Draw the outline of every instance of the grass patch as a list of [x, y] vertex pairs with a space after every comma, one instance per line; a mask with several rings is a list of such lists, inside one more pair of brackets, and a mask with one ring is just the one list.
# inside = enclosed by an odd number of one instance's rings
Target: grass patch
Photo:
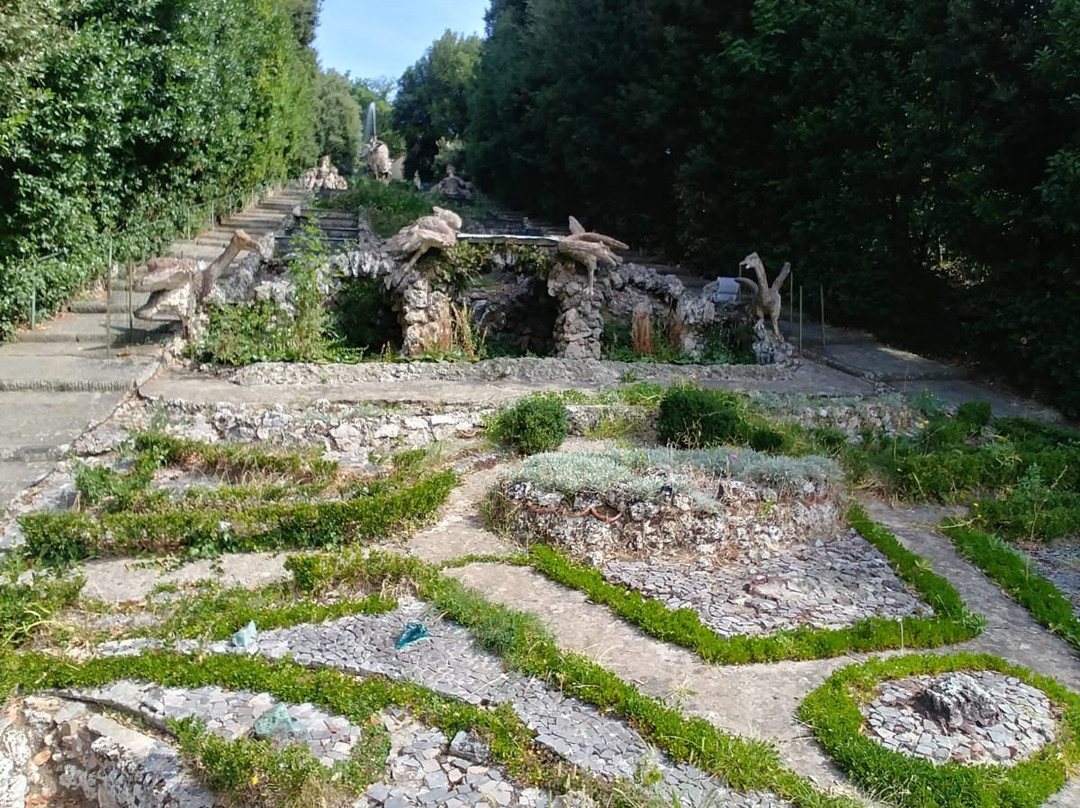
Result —
[[[246, 444], [211, 444], [148, 433], [135, 436], [131, 471], [97, 469], [76, 473], [83, 511], [30, 513], [19, 518], [26, 556], [44, 564], [66, 564], [90, 558], [151, 553], [179, 553], [202, 558], [224, 552], [244, 552], [325, 547], [384, 538], [431, 517], [458, 481], [452, 470], [430, 471], [425, 452], [408, 452], [394, 458], [390, 472], [372, 477], [345, 475], [337, 464], [321, 458], [317, 452], [268, 452]], [[271, 475], [275, 483], [221, 487], [191, 487], [177, 500], [163, 490], [150, 488], [156, 468], [178, 466], [233, 481]]]
[[[1080, 699], [1058, 683], [990, 656], [958, 655], [945, 657], [910, 656], [885, 660], [878, 659], [839, 670], [804, 700], [799, 712], [800, 718], [812, 726], [819, 741], [841, 769], [871, 793], [901, 808], [1036, 808], [1063, 786], [1080, 761]], [[1061, 712], [1059, 739], [1041, 750], [1034, 758], [1011, 767], [991, 766], [967, 766], [950, 762], [940, 765], [892, 752], [862, 734], [860, 704], [870, 700], [881, 680], [962, 670], [995, 671], [1017, 678], [1043, 691]]]
[[886, 557], [898, 577], [917, 591], [921, 599], [935, 609], [935, 617], [900, 619], [870, 618], [844, 629], [824, 629], [807, 626], [765, 637], [749, 636], [722, 637], [705, 625], [694, 610], [685, 608], [675, 610], [632, 589], [606, 581], [599, 570], [576, 562], [550, 546], [538, 545], [531, 548], [525, 562], [559, 584], [584, 592], [591, 600], [609, 607], [614, 613], [659, 640], [686, 647], [710, 663], [727, 665], [826, 658], [857, 652], [867, 652], [898, 648], [932, 648], [968, 640], [980, 634], [985, 623], [981, 616], [970, 613], [954, 588], [943, 578], [930, 571], [927, 561], [905, 549], [890, 533], [872, 521], [856, 505], [849, 515], [849, 523]]
[[[195, 657], [166, 653], [150, 653], [135, 657], [97, 659], [75, 665], [44, 654], [0, 654], [0, 693], [4, 698], [17, 690], [32, 692], [48, 689], [76, 689], [102, 686], [121, 679], [134, 679], [171, 687], [194, 688], [215, 685], [226, 689], [265, 692], [290, 705], [309, 702], [332, 714], [344, 716], [357, 726], [371, 725], [371, 717], [390, 707], [408, 708], [423, 724], [435, 727], [451, 738], [460, 730], [471, 730], [488, 742], [495, 762], [523, 784], [562, 791], [569, 786], [588, 785], [599, 791], [604, 785], [587, 780], [566, 764], [555, 761], [532, 743], [532, 735], [508, 705], [486, 707], [470, 705], [415, 685], [373, 677], [362, 680], [331, 669], [308, 670], [288, 661], [270, 662], [257, 657], [216, 655]], [[209, 740], [196, 724], [180, 728], [182, 744], [207, 782], [223, 789], [246, 806], [244, 798], [283, 792], [288, 795], [305, 782], [321, 789], [336, 781], [357, 793], [382, 773], [382, 763], [374, 765], [371, 746], [381, 747], [377, 733], [349, 763], [315, 771], [303, 751], [272, 754], [260, 742], [244, 742], [234, 745]], [[281, 762], [287, 762], [286, 770], [274, 769]]]
[[940, 529], [952, 542], [959, 552], [981, 570], [1017, 602], [1028, 610], [1039, 623], [1080, 650], [1080, 624], [1070, 603], [1053, 584], [1032, 570], [1030, 562], [1023, 554], [998, 537], [973, 527], [970, 522], [953, 519], [944, 522]]

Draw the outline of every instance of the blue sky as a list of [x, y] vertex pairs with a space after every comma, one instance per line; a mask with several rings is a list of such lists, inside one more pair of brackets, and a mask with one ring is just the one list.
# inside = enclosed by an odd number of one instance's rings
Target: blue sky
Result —
[[448, 29], [464, 34], [483, 33], [483, 15], [489, 4], [487, 0], [324, 0], [315, 44], [322, 66], [343, 72], [349, 71], [353, 77], [370, 78], [384, 76], [396, 79], [411, 65], [421, 58], [430, 44]]

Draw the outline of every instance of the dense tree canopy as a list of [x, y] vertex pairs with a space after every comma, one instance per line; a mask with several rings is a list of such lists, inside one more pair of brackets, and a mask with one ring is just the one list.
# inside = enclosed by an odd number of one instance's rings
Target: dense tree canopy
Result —
[[609, 232], [660, 245], [711, 272], [730, 272], [739, 258], [754, 249], [773, 260], [790, 259], [816, 307], [822, 287], [833, 319], [868, 326], [917, 348], [955, 354], [966, 348], [1080, 414], [1080, 322], [1069, 313], [1080, 305], [1080, 272], [1075, 268], [1080, 218], [1080, 4], [1071, 0], [752, 0], [492, 0], [479, 64], [469, 91], [468, 167], [483, 186], [512, 204], [560, 218], [573, 211]]
[[[99, 233], [115, 232], [118, 245], [139, 237], [139, 223], [179, 216], [184, 205], [285, 176], [317, 158], [310, 113], [317, 72], [314, 52], [309, 48], [317, 6], [316, 0], [137, 0], [120, 4], [106, 0], [9, 0], [3, 4], [0, 43], [0, 332], [10, 329], [12, 321], [26, 316], [31, 289], [37, 287], [42, 308], [56, 304], [104, 268]], [[64, 260], [26, 271], [21, 258], [56, 253]]]
[[348, 77], [332, 70], [320, 73], [315, 94], [313, 117], [315, 136], [319, 154], [329, 156], [333, 164], [346, 174], [351, 174], [355, 169], [362, 145], [363, 123], [360, 105], [352, 92], [352, 83]]
[[405, 170], [409, 177], [417, 170], [424, 179], [432, 179], [440, 140], [453, 140], [463, 136], [468, 126], [467, 92], [473, 81], [482, 41], [476, 36], [464, 37], [447, 30], [442, 37], [434, 42], [423, 57], [405, 72], [399, 81], [394, 106], [394, 124], [404, 138], [408, 151]]

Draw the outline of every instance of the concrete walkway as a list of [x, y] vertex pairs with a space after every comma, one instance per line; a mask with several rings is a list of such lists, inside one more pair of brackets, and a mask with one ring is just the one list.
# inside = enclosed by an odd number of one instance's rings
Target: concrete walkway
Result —
[[[32, 329], [21, 330], [15, 342], [0, 345], [0, 510], [19, 493], [45, 476], [80, 434], [108, 417], [127, 394], [151, 378], [161, 365], [162, 341], [172, 335], [172, 324], [152, 323], [130, 318], [128, 293], [121, 288], [107, 298], [104, 292], [70, 303], [66, 311]], [[211, 232], [218, 235], [244, 229], [256, 239], [278, 228], [287, 215], [309, 195], [305, 192], [287, 190], [265, 198], [252, 208], [226, 220]], [[220, 254], [223, 246], [203, 245], [199, 238], [176, 241], [166, 254], [211, 260]], [[135, 309], [146, 301], [147, 294], [132, 293], [130, 304]]]
[[[802, 356], [818, 364], [871, 383], [882, 384], [901, 394], [914, 395], [928, 393], [946, 405], [954, 407], [967, 401], [987, 401], [997, 416], [1021, 416], [1047, 421], [1061, 421], [1061, 415], [1051, 408], [975, 381], [967, 369], [930, 359], [880, 343], [868, 332], [817, 324], [804, 324], [801, 330]], [[801, 333], [798, 325], [781, 319], [781, 330], [792, 344], [798, 346]]]

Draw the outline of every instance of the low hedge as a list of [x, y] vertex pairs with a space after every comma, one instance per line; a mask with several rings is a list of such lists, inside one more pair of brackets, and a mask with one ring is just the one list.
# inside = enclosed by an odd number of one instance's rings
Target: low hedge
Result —
[[954, 545], [960, 554], [970, 561], [1031, 613], [1034, 619], [1080, 651], [1080, 623], [1071, 604], [1053, 584], [1032, 570], [1029, 559], [1007, 543], [994, 535], [972, 528], [969, 523], [952, 518], [941, 525], [941, 529]]
[[459, 479], [452, 470], [433, 473], [403, 487], [343, 501], [265, 504], [243, 510], [193, 510], [169, 506], [155, 513], [105, 513], [96, 516], [78, 512], [36, 512], [19, 518], [25, 541], [25, 554], [44, 564], [64, 564], [91, 558], [178, 551], [233, 552], [323, 548], [351, 541], [382, 539], [408, 523], [430, 517], [446, 500]]
[[[818, 740], [840, 768], [862, 787], [901, 808], [1036, 808], [1063, 787], [1080, 762], [1080, 698], [1052, 679], [1042, 677], [992, 656], [963, 654], [952, 656], [907, 656], [885, 660], [877, 659], [841, 669], [804, 700], [798, 716], [812, 727]], [[1058, 738], [1030, 759], [1013, 766], [969, 766], [953, 762], [939, 764], [891, 751], [863, 734], [860, 705], [871, 700], [878, 684], [883, 680], [964, 670], [994, 671], [1009, 675], [1043, 691], [1061, 713]]]
[[304, 582], [297, 581], [298, 588], [317, 593], [359, 582], [369, 586], [410, 582], [419, 598], [431, 603], [436, 612], [468, 629], [480, 647], [500, 657], [508, 668], [541, 679], [550, 686], [631, 724], [645, 739], [675, 760], [692, 764], [726, 781], [729, 786], [740, 791], [772, 791], [800, 808], [863, 808], [857, 799], [823, 794], [813, 784], [782, 767], [776, 748], [765, 742], [727, 735], [703, 718], [686, 718], [680, 710], [648, 696], [583, 655], [561, 650], [550, 633], [534, 615], [494, 604], [435, 567], [417, 559], [376, 552], [366, 553], [352, 552], [345, 557], [319, 554], [300, 566]]
[[708, 662], [727, 665], [834, 657], [847, 653], [876, 651], [895, 648], [932, 648], [966, 641], [980, 634], [985, 620], [969, 612], [958, 592], [947, 580], [929, 570], [925, 560], [904, 548], [887, 530], [870, 520], [857, 505], [849, 513], [849, 523], [887, 558], [898, 577], [916, 590], [922, 599], [936, 611], [933, 618], [867, 618], [846, 629], [825, 629], [806, 626], [768, 636], [720, 636], [701, 621], [696, 611], [687, 608], [673, 609], [630, 588], [608, 582], [599, 570], [576, 562], [548, 545], [532, 546], [525, 562], [557, 583], [584, 592], [591, 600], [603, 604], [650, 636], [691, 649]]

